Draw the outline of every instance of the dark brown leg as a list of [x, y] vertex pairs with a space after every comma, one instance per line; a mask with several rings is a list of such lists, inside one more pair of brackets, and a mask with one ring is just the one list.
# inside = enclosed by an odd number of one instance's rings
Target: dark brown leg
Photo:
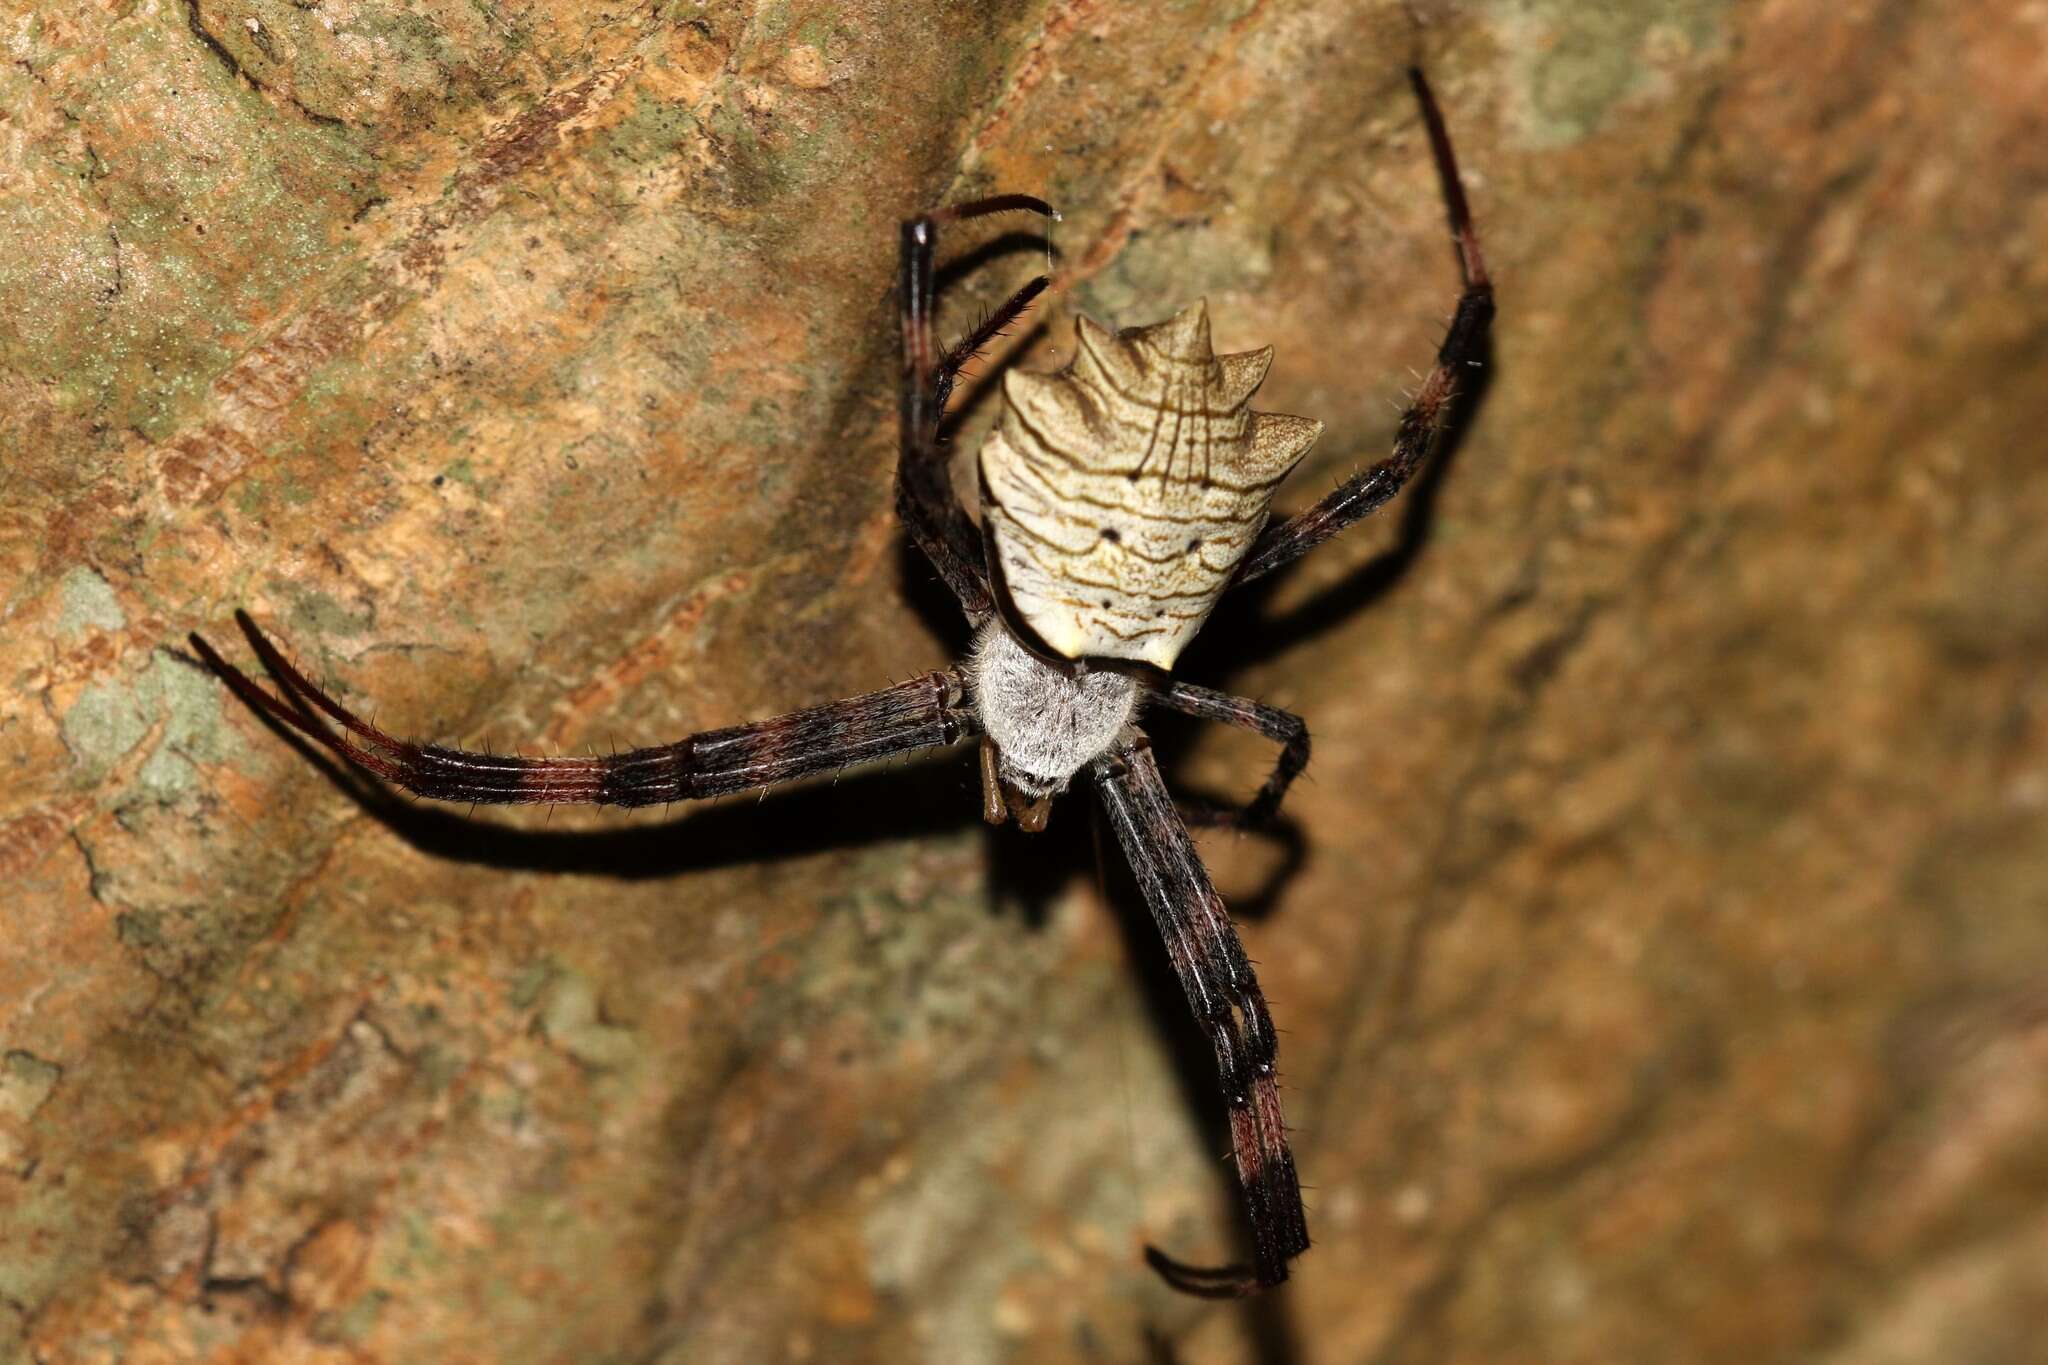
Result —
[[1211, 1038], [1230, 1118], [1236, 1169], [1253, 1229], [1254, 1262], [1209, 1268], [1189, 1266], [1148, 1247], [1146, 1260], [1177, 1290], [1206, 1297], [1239, 1297], [1286, 1280], [1289, 1261], [1309, 1248], [1304, 1210], [1278, 1098], [1274, 1027], [1240, 940], [1161, 779], [1148, 742], [1141, 735], [1097, 760], [1091, 769], [1100, 798], [1166, 946], [1168, 956], [1197, 1020]]
[[[395, 739], [345, 708], [296, 669], [244, 612], [236, 618], [285, 697], [281, 701], [223, 659], [196, 633], [189, 639], [204, 661], [242, 700], [269, 717], [319, 742], [354, 766], [425, 798], [476, 803], [548, 803], [640, 806], [703, 798], [759, 788], [925, 747], [945, 745], [976, 731], [957, 673], [935, 672], [886, 689], [738, 727], [702, 732], [669, 744], [600, 757], [535, 758], [487, 754]], [[342, 729], [339, 734], [318, 721], [316, 711]]]
[[1390, 458], [1352, 477], [1315, 506], [1280, 525], [1267, 528], [1243, 562], [1234, 584], [1248, 583], [1296, 560], [1389, 501], [1434, 451], [1463, 377], [1477, 377], [1494, 308], [1493, 295], [1450, 142], [1440, 111], [1420, 70], [1410, 71], [1420, 101], [1447, 201], [1465, 284], [1435, 366], [1401, 419]]
[[1310, 739], [1305, 721], [1294, 713], [1171, 678], [1150, 692], [1151, 701], [1172, 710], [1254, 731], [1283, 746], [1274, 768], [1251, 801], [1241, 807], [1206, 805], [1182, 808], [1186, 819], [1196, 825], [1248, 828], [1264, 824], [1274, 816], [1293, 781], [1301, 774], [1310, 759]]
[[1006, 212], [1025, 211], [1055, 217], [1045, 202], [1026, 195], [1004, 195], [933, 211], [903, 224], [899, 260], [899, 310], [904, 358], [899, 392], [900, 442], [897, 489], [898, 517], [959, 600], [969, 617], [977, 621], [993, 609], [979, 534], [954, 494], [944, 453], [938, 441], [938, 426], [957, 374], [976, 352], [1013, 322], [1050, 282], [1044, 275], [1029, 282], [956, 345], [941, 354], [933, 334], [933, 272], [939, 225]]

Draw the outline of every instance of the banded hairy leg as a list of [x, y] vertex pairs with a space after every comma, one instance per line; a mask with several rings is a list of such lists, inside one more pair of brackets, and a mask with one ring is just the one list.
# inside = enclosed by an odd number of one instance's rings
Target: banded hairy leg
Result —
[[902, 369], [899, 384], [899, 454], [895, 504], [900, 521], [959, 601], [967, 617], [977, 625], [993, 608], [979, 532], [957, 500], [938, 428], [958, 373], [982, 348], [1011, 325], [1051, 282], [1045, 274], [1028, 281], [960, 342], [940, 353], [934, 335], [934, 267], [940, 225], [1011, 212], [1032, 212], [1056, 221], [1058, 214], [1042, 199], [1013, 193], [934, 210], [902, 224], [899, 254], [898, 306], [902, 343]]
[[707, 798], [770, 786], [851, 765], [951, 743], [979, 731], [957, 670], [931, 672], [895, 686], [740, 726], [700, 732], [667, 744], [602, 756], [533, 757], [472, 751], [393, 738], [342, 705], [297, 669], [243, 611], [235, 618], [283, 695], [282, 701], [225, 660], [196, 632], [188, 638], [203, 660], [247, 705], [319, 743], [352, 765], [422, 797], [482, 804], [585, 804], [633, 807]]
[[1248, 583], [1296, 560], [1386, 504], [1436, 450], [1463, 380], [1481, 369], [1494, 308], [1494, 297], [1447, 129], [1431, 90], [1419, 69], [1410, 69], [1410, 78], [1423, 112], [1460, 259], [1464, 286], [1435, 364], [1400, 420], [1390, 457], [1350, 478], [1312, 507], [1281, 524], [1267, 528], [1242, 563], [1232, 587]]
[[1270, 1014], [1238, 935], [1162, 779], [1146, 738], [1136, 731], [1092, 766], [1097, 793], [1136, 879], [1197, 1022], [1210, 1038], [1229, 1115], [1234, 1162], [1253, 1233], [1254, 1259], [1249, 1265], [1191, 1266], [1148, 1246], [1147, 1260], [1173, 1288], [1202, 1297], [1239, 1297], [1286, 1280], [1289, 1261], [1309, 1249], [1306, 1217], [1278, 1096], [1276, 1037]]

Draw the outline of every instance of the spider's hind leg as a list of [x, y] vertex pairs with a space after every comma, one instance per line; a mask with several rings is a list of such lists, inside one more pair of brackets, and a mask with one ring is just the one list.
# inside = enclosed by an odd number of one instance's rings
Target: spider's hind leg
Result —
[[981, 348], [1011, 325], [1050, 283], [1049, 276], [1037, 276], [1016, 292], [960, 342], [941, 352], [934, 337], [934, 266], [940, 225], [1019, 210], [1057, 218], [1050, 206], [1031, 195], [1001, 195], [932, 211], [903, 223], [899, 259], [899, 317], [902, 334], [903, 360], [899, 394], [900, 440], [896, 509], [906, 528], [972, 618], [983, 618], [993, 607], [979, 533], [953, 491], [937, 430], [957, 375]]

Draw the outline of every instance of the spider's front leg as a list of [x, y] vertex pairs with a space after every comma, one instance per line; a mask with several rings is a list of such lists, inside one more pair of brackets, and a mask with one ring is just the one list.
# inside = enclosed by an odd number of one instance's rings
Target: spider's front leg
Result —
[[960, 342], [941, 353], [933, 332], [934, 294], [933, 274], [939, 227], [943, 224], [1014, 211], [1028, 211], [1056, 220], [1057, 213], [1043, 201], [1028, 195], [1002, 195], [935, 210], [902, 224], [898, 293], [903, 359], [899, 393], [900, 450], [897, 477], [897, 509], [900, 520], [975, 622], [994, 609], [979, 534], [954, 493], [938, 429], [957, 374], [980, 349], [1010, 326], [1050, 283], [1049, 276], [1039, 275], [1015, 293]]
[[1436, 363], [1400, 420], [1391, 456], [1348, 480], [1312, 508], [1264, 531], [1242, 563], [1233, 583], [1240, 586], [1289, 564], [1387, 503], [1405, 484], [1437, 447], [1462, 379], [1478, 374], [1494, 309], [1493, 293], [1443, 117], [1421, 72], [1411, 68], [1410, 77], [1421, 105], [1447, 202], [1465, 285]]
[[1289, 1262], [1309, 1248], [1306, 1218], [1278, 1097], [1275, 1035], [1269, 1012], [1235, 929], [1171, 800], [1144, 736], [1136, 735], [1094, 762], [1095, 786], [1167, 949], [1170, 962], [1197, 1019], [1212, 1040], [1230, 1120], [1234, 1158], [1253, 1233], [1254, 1259], [1251, 1264], [1195, 1268], [1148, 1247], [1147, 1260], [1175, 1289], [1205, 1297], [1239, 1297], [1285, 1281]]
[[[282, 693], [282, 701], [225, 660], [197, 633], [188, 638], [203, 660], [244, 702], [283, 726], [311, 738], [356, 767], [424, 798], [487, 804], [591, 804], [633, 807], [710, 797], [759, 788], [927, 747], [946, 745], [979, 730], [964, 699], [964, 680], [952, 670], [927, 674], [896, 686], [741, 726], [701, 732], [668, 744], [605, 756], [547, 757], [497, 755], [397, 739], [362, 719], [304, 676], [243, 612], [235, 617]], [[321, 715], [341, 728], [339, 733], [319, 721]]]
[[1298, 715], [1275, 707], [1168, 677], [1164, 683], [1152, 688], [1147, 695], [1153, 703], [1181, 713], [1250, 730], [1283, 745], [1272, 771], [1251, 800], [1241, 807], [1206, 805], [1182, 808], [1187, 821], [1204, 826], [1254, 828], [1272, 820], [1293, 781], [1306, 769], [1310, 756], [1310, 740], [1306, 722]]

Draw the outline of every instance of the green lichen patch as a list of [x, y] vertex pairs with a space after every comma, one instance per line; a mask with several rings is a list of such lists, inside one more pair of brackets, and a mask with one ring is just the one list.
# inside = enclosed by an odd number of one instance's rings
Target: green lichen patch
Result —
[[164, 724], [157, 746], [138, 772], [137, 789], [151, 799], [169, 804], [191, 791], [197, 776], [191, 762], [214, 763], [226, 753], [219, 685], [209, 676], [160, 652], [134, 681], [114, 676], [85, 687], [60, 719], [59, 729], [86, 781], [96, 781], [144, 742], [154, 724]]
[[59, 583], [60, 606], [56, 629], [60, 637], [81, 635], [88, 629], [121, 630], [126, 624], [126, 619], [111, 585], [93, 569], [79, 564], [68, 571]]
[[96, 777], [136, 747], [150, 728], [134, 686], [111, 680], [88, 686], [65, 712], [60, 721], [60, 732], [77, 762], [91, 776]]
[[1531, 147], [1567, 147], [1603, 129], [1619, 106], [1670, 86], [1670, 74], [1690, 67], [1718, 51], [1725, 41], [1727, 0], [1662, 0], [1630, 5], [1586, 5], [1567, 0], [1498, 0], [1490, 7], [1518, 86], [1522, 137]]

